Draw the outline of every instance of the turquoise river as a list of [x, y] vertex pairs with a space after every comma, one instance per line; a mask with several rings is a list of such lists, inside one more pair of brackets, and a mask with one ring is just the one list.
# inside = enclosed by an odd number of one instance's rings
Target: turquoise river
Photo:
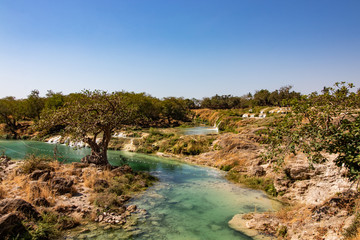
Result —
[[[235, 214], [256, 211], [266, 211], [278, 208], [278, 204], [270, 199], [262, 192], [241, 187], [228, 182], [224, 177], [224, 172], [215, 169], [186, 164], [179, 161], [147, 155], [115, 151], [109, 151], [109, 161], [114, 165], [120, 164], [121, 158], [125, 158], [130, 166], [135, 170], [148, 171], [159, 178], [159, 182], [149, 189], [131, 200], [130, 204], [136, 204], [138, 208], [145, 209], [149, 215], [139, 219], [136, 227], [129, 230], [108, 230], [100, 229], [75, 237], [79, 239], [150, 239], [159, 240], [166, 239], [173, 240], [182, 239], [186, 240], [199, 239], [209, 240], [246, 239], [253, 239], [228, 227], [228, 222]], [[0, 151], [14, 159], [23, 159], [26, 154], [47, 155], [53, 156], [55, 145], [32, 141], [16, 141], [0, 140]], [[90, 151], [86, 148], [76, 150], [63, 145], [56, 145], [58, 156], [68, 162], [78, 161]]]

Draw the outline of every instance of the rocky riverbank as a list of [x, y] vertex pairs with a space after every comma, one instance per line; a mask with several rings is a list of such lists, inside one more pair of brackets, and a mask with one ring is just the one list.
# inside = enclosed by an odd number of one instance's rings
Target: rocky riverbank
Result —
[[133, 172], [129, 166], [115, 167], [103, 167], [81, 163], [63, 164], [43, 158], [37, 158], [33, 156], [23, 161], [13, 161], [5, 157], [0, 158], [0, 239], [11, 238], [18, 235], [26, 239], [31, 238], [52, 239], [77, 226], [78, 234], [87, 232], [89, 224], [97, 223], [97, 228], [127, 228], [129, 232], [138, 214], [144, 214], [144, 210], [138, 208], [134, 205], [127, 204], [131, 196], [145, 189], [156, 180], [146, 173]]
[[228, 174], [229, 179], [251, 187], [264, 190], [284, 203], [284, 208], [278, 212], [241, 214], [237, 215], [229, 222], [229, 226], [248, 235], [252, 236], [256, 239], [275, 239], [279, 238], [286, 239], [344, 239], [348, 236], [355, 235], [352, 231], [353, 226], [358, 220], [357, 214], [358, 196], [351, 184], [346, 177], [346, 171], [336, 166], [333, 161], [336, 156], [328, 156], [328, 161], [320, 164], [310, 164], [305, 155], [301, 154], [287, 157], [284, 164], [281, 168], [271, 162], [264, 162], [261, 157], [264, 148], [259, 142], [260, 137], [254, 133], [260, 129], [254, 128], [239, 134], [227, 133], [219, 135], [217, 139], [213, 144], [217, 144], [220, 149], [188, 158], [186, 160], [199, 164], [214, 166], [226, 170], [230, 170]]

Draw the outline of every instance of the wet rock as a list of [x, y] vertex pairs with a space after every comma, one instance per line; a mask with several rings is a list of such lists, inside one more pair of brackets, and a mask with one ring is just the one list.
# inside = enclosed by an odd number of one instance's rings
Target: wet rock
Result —
[[126, 210], [127, 211], [131, 213], [135, 212], [137, 210], [137, 206], [135, 205], [129, 205]]
[[39, 213], [35, 208], [34, 206], [22, 199], [4, 199], [0, 201], [0, 214], [6, 214], [14, 211], [18, 213], [18, 216], [28, 219], [34, 218], [32, 219], [38, 220], [41, 218]]
[[104, 218], [104, 216], [103, 215], [99, 215], [98, 220], [98, 222], [102, 222]]
[[55, 177], [57, 178], [53, 178], [50, 183], [51, 188], [58, 194], [61, 195], [72, 192], [73, 180], [67, 179], [60, 177]]
[[49, 207], [50, 205], [50, 204], [47, 200], [46, 198], [42, 197], [43, 198], [38, 198], [33, 201], [33, 203], [37, 206]]
[[0, 239], [11, 239], [16, 236], [19, 237], [27, 234], [27, 230], [25, 228], [22, 224], [21, 218], [18, 217], [16, 213], [10, 213], [0, 217]]

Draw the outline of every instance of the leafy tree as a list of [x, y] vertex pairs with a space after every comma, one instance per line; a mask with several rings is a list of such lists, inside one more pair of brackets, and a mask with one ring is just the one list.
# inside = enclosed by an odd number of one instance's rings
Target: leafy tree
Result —
[[108, 165], [107, 154], [108, 144], [115, 129], [127, 124], [133, 124], [137, 117], [137, 107], [129, 96], [129, 95], [123, 92], [108, 93], [103, 91], [83, 91], [85, 92], [74, 94], [70, 94], [64, 106], [56, 110], [52, 109], [48, 109], [44, 111], [38, 124], [39, 129], [47, 130], [55, 126], [60, 124], [65, 126], [63, 134], [69, 134], [74, 138], [83, 141], [89, 145], [91, 149], [91, 155], [84, 157], [81, 161], [103, 165]]
[[169, 124], [171, 123], [171, 119], [183, 121], [186, 121], [188, 117], [189, 110], [188, 108], [185, 100], [181, 98], [169, 97], [168, 98], [164, 98], [162, 102], [162, 112], [163, 116], [167, 118]]
[[18, 136], [18, 135], [17, 131], [22, 128], [22, 125], [18, 122], [23, 119], [25, 111], [25, 104], [23, 100], [17, 100], [13, 97], [5, 97], [7, 98], [0, 99], [0, 121], [4, 123], [5, 123], [5, 131], [10, 132], [13, 136], [15, 140]]
[[56, 93], [49, 89], [46, 95], [45, 104], [45, 108], [49, 109], [53, 109], [54, 110], [58, 109], [64, 105], [65, 101], [65, 96], [60, 92], [58, 92]]
[[277, 159], [277, 163], [281, 166], [284, 156], [290, 153], [296, 154], [302, 152], [306, 154], [311, 162], [320, 162], [326, 160], [325, 153], [337, 154], [335, 161], [338, 166], [345, 166], [348, 170], [348, 175], [349, 179], [354, 180], [359, 178], [360, 168], [360, 114], [358, 102], [360, 96], [350, 90], [355, 86], [350, 83], [341, 82], [334, 85], [334, 87], [324, 88], [321, 94], [313, 93], [292, 101], [292, 111], [285, 116], [278, 119], [267, 132], [267, 141], [269, 148], [266, 157], [272, 159]]
[[40, 114], [42, 110], [44, 107], [44, 99], [39, 96], [39, 91], [37, 90], [32, 90], [30, 95], [28, 95], [28, 97], [26, 101], [27, 109], [27, 117], [31, 118], [32, 119], [36, 119], [36, 120], [40, 119]]
[[265, 106], [269, 105], [270, 102], [269, 101], [270, 92], [268, 90], [264, 89], [260, 90], [255, 92], [253, 100], [254, 98], [255, 105], [260, 106]]

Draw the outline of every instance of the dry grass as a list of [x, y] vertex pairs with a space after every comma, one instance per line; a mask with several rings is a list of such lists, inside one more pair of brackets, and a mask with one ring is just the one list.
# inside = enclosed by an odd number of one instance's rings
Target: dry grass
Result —
[[360, 240], [360, 235], [358, 233], [358, 235], [354, 237], [349, 239], [350, 240]]
[[52, 191], [47, 183], [31, 182], [31, 183], [26, 175], [18, 175], [15, 171], [9, 174], [7, 179], [3, 182], [3, 186], [6, 186], [7, 193], [10, 193], [6, 195], [13, 195], [13, 197], [20, 197], [27, 201], [32, 202], [38, 198], [44, 198], [49, 201], [51, 205], [55, 203], [55, 193]]
[[6, 196], [6, 192], [2, 186], [0, 186], [0, 200], [5, 198]]
[[84, 183], [85, 186], [91, 188], [93, 188], [96, 180], [102, 179], [108, 181], [109, 183], [114, 176], [114, 175], [111, 171], [107, 170], [98, 171], [96, 168], [89, 168], [85, 169], [82, 176]]
[[311, 217], [311, 208], [307, 207], [303, 204], [295, 204], [297, 205], [288, 206], [283, 208], [276, 213], [277, 218], [278, 218], [285, 222], [292, 223], [298, 222], [302, 222], [308, 218]]

